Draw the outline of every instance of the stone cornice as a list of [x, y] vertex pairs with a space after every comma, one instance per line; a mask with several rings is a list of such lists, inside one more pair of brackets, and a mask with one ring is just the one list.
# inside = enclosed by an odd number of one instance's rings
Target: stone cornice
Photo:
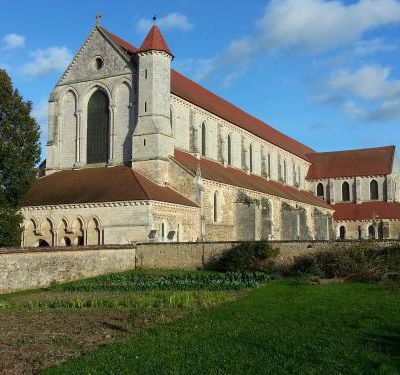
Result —
[[170, 206], [168, 207], [178, 208], [193, 209], [197, 211], [198, 207], [187, 206], [168, 202], [157, 201], [153, 200], [144, 200], [140, 201], [120, 201], [110, 202], [88, 203], [66, 204], [52, 205], [32, 206], [22, 207], [21, 210], [22, 212], [33, 211], [45, 210], [64, 209], [72, 209], [93, 208], [116, 207], [142, 206], [159, 205]]

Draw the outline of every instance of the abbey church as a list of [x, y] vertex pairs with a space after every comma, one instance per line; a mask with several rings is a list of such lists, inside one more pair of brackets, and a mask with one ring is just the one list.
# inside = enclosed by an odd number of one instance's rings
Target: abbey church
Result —
[[22, 247], [121, 244], [140, 242], [227, 241], [238, 240], [307, 240], [400, 238], [400, 184], [399, 167], [394, 146], [335, 152], [318, 152], [282, 133], [223, 99], [171, 68], [173, 55], [156, 24], [152, 28], [138, 49], [97, 24], [94, 28], [56, 85], [49, 98], [49, 114], [47, 152], [44, 174], [37, 179], [24, 199], [22, 211], [24, 217]]

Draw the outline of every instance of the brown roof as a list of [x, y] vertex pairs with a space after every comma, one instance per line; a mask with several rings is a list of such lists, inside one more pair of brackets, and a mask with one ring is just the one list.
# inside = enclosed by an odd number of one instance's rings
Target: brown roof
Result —
[[[282, 133], [237, 107], [174, 70], [171, 70], [171, 92], [175, 95], [228, 121], [253, 134], [271, 143], [304, 159], [308, 160], [307, 154], [315, 151], [314, 150]], [[133, 53], [140, 51], [151, 49], [159, 49], [164, 50], [162, 44], [161, 39], [155, 37], [156, 32], [154, 29], [152, 38], [151, 31], [139, 50], [107, 31], [106, 32], [113, 41], [128, 52]], [[172, 55], [166, 43], [166, 52]], [[150, 48], [153, 42], [158, 48]], [[165, 43], [161, 33], [158, 34]], [[148, 42], [145, 41], [149, 38]]]
[[310, 180], [316, 180], [326, 178], [346, 177], [365, 176], [386, 175], [391, 173], [392, 163], [395, 151], [395, 146], [389, 146], [385, 147], [333, 152], [311, 153], [308, 156], [312, 164], [310, 167], [306, 178]]
[[154, 50], [161, 51], [163, 51], [167, 53], [172, 56], [173, 56], [159, 29], [157, 25], [153, 25], [148, 34], [144, 40], [141, 46], [138, 50], [137, 52], [142, 52]]
[[208, 111], [273, 144], [302, 158], [308, 160], [307, 154], [314, 151], [314, 150], [280, 132], [258, 119], [245, 112], [224, 99], [218, 96], [191, 80], [176, 71], [171, 70], [171, 92], [175, 95]]
[[206, 159], [199, 159], [188, 153], [179, 150], [175, 150], [174, 158], [178, 163], [194, 174], [200, 168], [202, 177], [206, 179], [263, 193], [299, 202], [310, 204], [316, 206], [332, 209], [333, 208], [319, 198], [315, 197], [312, 193], [301, 191], [292, 187], [275, 182], [256, 175], [250, 175], [238, 169], [230, 167], [225, 167], [219, 163]]
[[378, 219], [400, 219], [400, 203], [396, 202], [391, 203], [387, 202], [379, 201], [374, 202], [364, 202], [359, 204], [355, 203], [338, 203], [332, 206], [335, 211], [334, 214], [334, 219], [339, 221], [352, 220], [366, 220], [375, 218]]
[[120, 46], [122, 49], [131, 54], [133, 54], [137, 52], [137, 48], [136, 48], [132, 45], [114, 34], [110, 32], [102, 27], [101, 26], [101, 30], [105, 32], [110, 39], [116, 44]]
[[166, 202], [189, 206], [197, 207], [197, 204], [168, 187], [159, 186], [148, 179], [138, 172], [124, 166], [111, 167], [89, 168], [78, 170], [67, 170], [56, 172], [48, 176], [40, 178], [35, 182], [26, 195], [21, 206], [33, 206], [67, 204], [88, 203], [123, 201], [137, 201], [150, 200]]

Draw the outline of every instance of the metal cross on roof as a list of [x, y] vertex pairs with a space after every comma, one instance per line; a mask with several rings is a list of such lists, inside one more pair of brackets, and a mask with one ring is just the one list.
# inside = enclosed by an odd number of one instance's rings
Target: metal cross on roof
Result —
[[96, 22], [97, 26], [101, 26], [101, 19], [103, 15], [103, 14], [99, 12], [99, 13], [96, 14], [95, 19], [96, 17]]
[[153, 19], [154, 25], [156, 23], [157, 17], [155, 14], [152, 19]]

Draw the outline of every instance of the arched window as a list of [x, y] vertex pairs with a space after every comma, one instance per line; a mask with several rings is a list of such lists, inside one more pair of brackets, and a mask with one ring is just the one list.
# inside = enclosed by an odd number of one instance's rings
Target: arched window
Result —
[[232, 152], [231, 137], [229, 134], [227, 138], [228, 155], [228, 165], [231, 165], [232, 163]]
[[46, 240], [40, 239], [39, 240], [38, 246], [41, 247], [48, 247], [50, 246], [48, 242]]
[[287, 183], [287, 167], [286, 160], [284, 160], [283, 167], [283, 179], [284, 183]]
[[219, 216], [218, 207], [218, 203], [219, 205], [218, 198], [218, 193], [217, 190], [214, 194], [213, 209], [213, 218], [214, 222], [218, 222], [218, 214]]
[[322, 197], [323, 199], [324, 195], [324, 187], [322, 183], [319, 183], [317, 186], [317, 195], [318, 197]]
[[346, 238], [346, 230], [345, 226], [340, 226], [339, 231], [339, 236], [340, 240], [345, 240]]
[[370, 199], [373, 200], [378, 200], [379, 197], [378, 192], [378, 182], [376, 180], [372, 180], [370, 183]]
[[204, 122], [203, 121], [201, 129], [202, 137], [202, 146], [201, 150], [202, 156], [206, 156], [206, 126]]
[[88, 104], [87, 119], [87, 164], [107, 162], [108, 158], [109, 140], [109, 101], [107, 96], [102, 90], [97, 90], [91, 97]]
[[297, 171], [298, 182], [298, 186], [301, 186], [301, 171], [300, 166], [298, 166]]
[[348, 182], [344, 181], [342, 185], [342, 201], [350, 201], [350, 188]]
[[371, 225], [368, 227], [368, 231], [369, 239], [375, 239], [376, 237], [375, 231], [375, 227], [372, 225]]
[[253, 172], [253, 149], [252, 144], [250, 144], [249, 149], [249, 166], [250, 172]]

